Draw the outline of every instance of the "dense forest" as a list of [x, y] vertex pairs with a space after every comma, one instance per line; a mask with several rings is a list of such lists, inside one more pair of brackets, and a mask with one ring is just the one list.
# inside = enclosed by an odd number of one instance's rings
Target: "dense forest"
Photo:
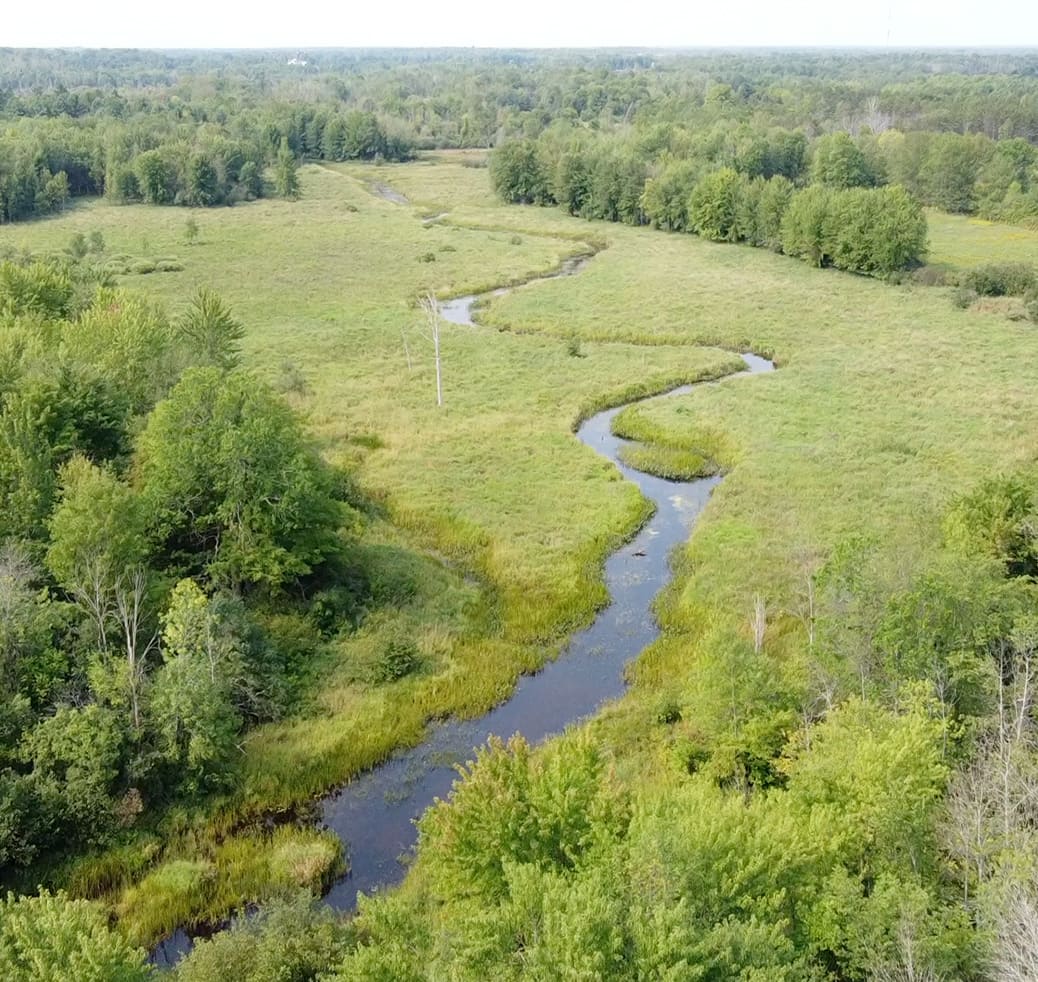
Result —
[[[106, 194], [115, 200], [212, 206], [263, 195], [262, 171], [285, 149], [297, 160], [407, 159], [415, 148], [490, 147], [511, 139], [541, 137], [556, 157], [566, 146], [576, 155], [569, 178], [549, 188], [511, 186], [507, 193], [520, 200], [560, 199], [575, 213], [678, 225], [687, 219], [595, 192], [595, 203], [584, 201], [577, 171], [598, 166], [620, 172], [611, 181], [654, 179], [657, 193], [676, 183], [686, 198], [691, 173], [728, 165], [749, 179], [782, 176], [798, 184], [810, 176], [837, 187], [900, 184], [925, 204], [1011, 222], [1038, 216], [1038, 192], [1032, 194], [1038, 134], [1038, 72], [1032, 54], [828, 55], [474, 53], [430, 52], [409, 58], [383, 52], [306, 55], [231, 53], [222, 55], [77, 52], [0, 51], [0, 222], [61, 209], [71, 195]], [[596, 134], [613, 135], [607, 143], [588, 145]]]
[[[853, 528], [802, 566], [782, 614], [683, 616], [670, 595], [657, 609], [676, 656], [663, 646], [630, 672], [644, 698], [626, 719], [577, 727], [537, 748], [517, 737], [475, 748], [452, 793], [419, 817], [419, 846], [404, 888], [361, 899], [356, 915], [340, 918], [317, 899], [344, 862], [305, 811], [250, 799], [248, 832], [269, 844], [283, 827], [304, 830], [278, 853], [303, 874], [277, 882], [276, 900], [198, 944], [172, 973], [184, 982], [231, 979], [582, 979], [829, 982], [1033, 979], [1038, 968], [1038, 718], [1038, 497], [1034, 460], [1018, 460], [938, 501], [937, 540], [897, 549]], [[274, 385], [242, 352], [250, 328], [214, 290], [199, 288], [168, 309], [119, 277], [100, 236], [77, 233], [66, 250], [5, 250], [0, 269], [0, 877], [0, 977], [14, 979], [153, 979], [141, 936], [127, 938], [112, 891], [137, 889], [173, 834], [183, 855], [211, 853], [242, 829], [226, 802], [240, 787], [242, 742], [267, 723], [306, 718], [334, 653], [398, 596], [373, 555], [413, 547], [414, 529], [315, 438], [298, 405], [306, 380]], [[432, 149], [490, 149], [464, 158], [507, 204], [554, 206], [553, 222], [576, 218], [682, 233], [786, 255], [876, 288], [893, 291], [928, 259], [927, 209], [1023, 226], [1038, 222], [1038, 56], [1032, 53], [360, 52], [56, 52], [0, 49], [0, 221], [32, 230], [96, 197], [114, 206], [257, 207], [271, 194], [297, 208], [304, 163], [404, 162]], [[961, 271], [956, 306], [1003, 293], [1022, 298], [1038, 321], [1038, 280], [1032, 265], [1004, 263]], [[357, 682], [381, 693], [419, 669], [419, 644], [400, 631], [371, 654]], [[223, 917], [239, 902], [179, 854], [155, 906], [187, 879]], [[507, 649], [499, 596], [465, 613]], [[715, 434], [688, 449], [716, 459], [704, 473], [727, 470], [725, 440]], [[480, 534], [462, 527], [445, 564], [466, 567]], [[616, 431], [673, 450], [658, 431], [620, 415]], [[407, 739], [382, 717], [381, 760]], [[906, 441], [876, 438], [876, 455], [912, 457]], [[538, 234], [502, 224], [504, 246]], [[450, 552], [429, 534], [422, 562]], [[365, 547], [371, 524], [401, 527]], [[586, 357], [574, 334], [564, 362]], [[377, 452], [382, 437], [365, 433], [356, 443]], [[588, 229], [572, 222], [570, 246]]]

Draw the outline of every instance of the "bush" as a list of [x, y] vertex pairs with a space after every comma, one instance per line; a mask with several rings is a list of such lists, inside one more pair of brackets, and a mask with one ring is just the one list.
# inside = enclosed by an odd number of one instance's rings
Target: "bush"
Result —
[[183, 271], [184, 265], [176, 259], [160, 259], [155, 264], [155, 270], [158, 272], [176, 272]]
[[967, 271], [960, 279], [960, 284], [973, 290], [981, 296], [1023, 296], [1038, 286], [1034, 267], [1025, 263], [992, 263], [978, 266]]
[[309, 384], [301, 369], [292, 360], [287, 360], [281, 364], [280, 372], [275, 381], [275, 388], [282, 393], [294, 393], [298, 395], [305, 395], [309, 390]]
[[977, 291], [965, 286], [960, 286], [952, 293], [952, 301], [955, 306], [961, 309], [966, 309], [973, 305], [979, 297]]
[[424, 263], [431, 263], [436, 261], [436, 257], [435, 253], [431, 252], [427, 252], [418, 257], [418, 261]]
[[932, 287], [936, 287], [948, 285], [947, 276], [946, 272], [939, 267], [931, 265], [923, 265], [912, 273], [912, 278], [913, 282], [921, 286]]
[[139, 275], [146, 275], [156, 271], [156, 264], [150, 260], [138, 259], [130, 263], [128, 267], [128, 272]]
[[102, 906], [82, 900], [72, 900], [62, 893], [52, 895], [44, 890], [40, 896], [16, 899], [12, 894], [0, 902], [0, 976], [7, 982], [40, 982], [44, 980], [73, 979], [77, 982], [140, 982], [152, 977], [143, 950], [134, 947], [119, 933], [109, 929], [107, 912]]
[[85, 257], [89, 250], [89, 246], [86, 237], [80, 232], [75, 232], [71, 238], [67, 250], [69, 254], [78, 259]]
[[416, 644], [409, 638], [397, 638], [390, 640], [384, 647], [379, 657], [375, 660], [370, 669], [369, 677], [372, 682], [380, 683], [396, 681], [414, 672], [420, 665], [421, 657]]

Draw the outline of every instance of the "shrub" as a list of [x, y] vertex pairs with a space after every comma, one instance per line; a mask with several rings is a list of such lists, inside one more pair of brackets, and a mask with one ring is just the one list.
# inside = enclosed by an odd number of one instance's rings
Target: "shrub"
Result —
[[63, 893], [52, 895], [44, 890], [40, 896], [16, 899], [12, 894], [0, 902], [0, 976], [7, 982], [39, 982], [43, 980], [74, 979], [78, 982], [143, 982], [152, 976], [146, 963], [144, 951], [131, 945], [120, 933], [110, 930], [106, 911], [99, 905], [87, 901], [70, 899]]
[[379, 683], [396, 681], [414, 672], [421, 662], [420, 654], [414, 641], [409, 638], [396, 637], [388, 641], [377, 658], [370, 667], [369, 675], [370, 681]]
[[150, 260], [138, 259], [130, 263], [128, 269], [129, 273], [140, 275], [146, 275], [156, 271], [156, 264]]
[[960, 286], [952, 293], [952, 301], [955, 306], [961, 309], [969, 308], [972, 304], [976, 302], [979, 296], [976, 290], [970, 288], [965, 286]]
[[436, 257], [435, 253], [431, 252], [427, 252], [418, 257], [418, 261], [424, 263], [431, 263], [436, 261]]
[[912, 278], [913, 282], [921, 286], [936, 287], [948, 285], [948, 281], [946, 271], [937, 266], [929, 265], [923, 265], [912, 273]]
[[292, 360], [287, 360], [281, 364], [280, 372], [275, 381], [275, 387], [279, 392], [286, 393], [292, 392], [298, 395], [305, 395], [309, 390], [309, 385], [305, 376], [300, 368]]
[[89, 250], [89, 246], [86, 237], [80, 232], [76, 232], [71, 237], [67, 250], [69, 254], [78, 259], [85, 257]]
[[176, 259], [160, 259], [155, 264], [155, 270], [158, 272], [176, 272], [183, 271], [184, 265]]
[[1034, 267], [1025, 263], [993, 263], [977, 266], [967, 271], [960, 279], [961, 285], [971, 289], [981, 296], [1021, 296], [1038, 286]]

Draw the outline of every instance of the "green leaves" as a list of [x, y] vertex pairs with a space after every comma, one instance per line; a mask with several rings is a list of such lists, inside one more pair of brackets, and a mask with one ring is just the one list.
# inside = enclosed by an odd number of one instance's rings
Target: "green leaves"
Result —
[[230, 309], [217, 294], [202, 287], [194, 296], [188, 308], [174, 324], [178, 334], [190, 348], [194, 360], [201, 365], [211, 365], [228, 371], [238, 365], [240, 360], [240, 344], [245, 335], [245, 328], [233, 315]]
[[291, 579], [308, 575], [335, 548], [334, 535], [338, 516], [322, 466], [304, 438], [293, 412], [270, 390], [249, 375], [209, 369], [190, 369], [166, 400], [154, 409], [139, 443], [139, 477], [158, 546], [172, 564], [188, 572], [203, 572], [216, 582], [236, 587], [250, 585], [277, 590]]
[[577, 737], [561, 740], [541, 756], [533, 758], [528, 744], [518, 735], [505, 744], [495, 737], [478, 755], [475, 765], [462, 772], [464, 780], [456, 782], [451, 805], [440, 801], [427, 812], [419, 825], [423, 851], [429, 859], [429, 874], [443, 897], [477, 896], [489, 901], [501, 899], [507, 892], [506, 864], [517, 863], [564, 870], [580, 868], [602, 843], [620, 835], [626, 824], [626, 804], [623, 795], [605, 777], [605, 759], [589, 740]]
[[64, 893], [52, 894], [44, 890], [36, 897], [15, 898], [11, 893], [0, 904], [0, 976], [7, 982], [138, 982], [154, 977], [142, 950], [131, 946], [122, 935], [109, 929], [107, 912], [99, 905], [83, 900], [71, 900]]

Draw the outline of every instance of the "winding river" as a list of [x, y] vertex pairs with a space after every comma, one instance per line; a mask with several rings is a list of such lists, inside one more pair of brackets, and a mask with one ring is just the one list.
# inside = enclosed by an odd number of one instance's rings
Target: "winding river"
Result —
[[[660, 635], [650, 604], [671, 576], [668, 559], [671, 549], [687, 540], [698, 516], [721, 478], [717, 476], [685, 482], [669, 481], [634, 470], [620, 461], [619, 452], [625, 441], [612, 434], [612, 421], [623, 406], [597, 413], [578, 427], [576, 438], [614, 464], [655, 506], [655, 513], [634, 538], [611, 555], [605, 563], [604, 578], [611, 600], [589, 627], [575, 634], [560, 656], [536, 674], [521, 677], [511, 697], [477, 720], [444, 720], [430, 725], [423, 744], [400, 753], [326, 797], [320, 804], [321, 821], [344, 841], [350, 871], [334, 885], [324, 899], [336, 910], [354, 910], [358, 891], [369, 892], [400, 882], [417, 840], [415, 821], [436, 797], [446, 798], [457, 775], [455, 765], [474, 758], [474, 749], [494, 734], [506, 738], [518, 732], [533, 744], [594, 713], [604, 702], [625, 692], [624, 665]], [[453, 324], [474, 326], [473, 309], [480, 297], [466, 296], [443, 303], [440, 314]], [[190, 946], [191, 940], [180, 930], [155, 950], [153, 957], [158, 964], [173, 964]], [[746, 368], [720, 381], [775, 370], [772, 362], [751, 353], [742, 353]], [[590, 260], [585, 257], [568, 260], [558, 271], [533, 282], [575, 274]], [[667, 398], [690, 391], [696, 386], [686, 385], [649, 399]]]

